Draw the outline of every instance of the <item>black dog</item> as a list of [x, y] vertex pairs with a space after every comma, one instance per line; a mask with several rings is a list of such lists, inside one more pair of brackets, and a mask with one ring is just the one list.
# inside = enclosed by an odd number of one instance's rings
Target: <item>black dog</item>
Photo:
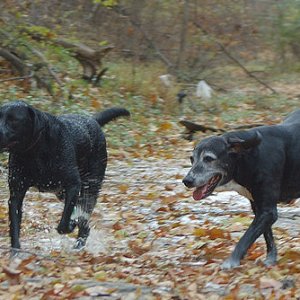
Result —
[[78, 237], [75, 247], [80, 248], [84, 246], [90, 231], [88, 221], [95, 205], [98, 194], [105, 172], [107, 161], [106, 142], [101, 127], [116, 117], [131, 115], [125, 108], [111, 108], [97, 114], [92, 118], [72, 114], [56, 116], [40, 111], [21, 101], [17, 101], [5, 105], [0, 108], [0, 149], [9, 152], [9, 187], [10, 191], [9, 208], [10, 234], [12, 248], [20, 248], [19, 238], [22, 214], [22, 203], [27, 190], [32, 186], [36, 187], [41, 191], [48, 191], [56, 193], [59, 198], [65, 202], [62, 217], [57, 229], [60, 234], [71, 233], [78, 226]]
[[257, 127], [247, 131], [241, 131], [231, 132], [218, 136], [206, 138], [197, 145], [193, 152], [191, 169], [182, 182], [189, 188], [196, 188], [193, 194], [194, 200], [199, 200], [208, 196], [219, 186], [234, 182], [244, 188], [249, 196], [255, 217], [251, 225], [236, 246], [230, 257], [223, 263], [222, 268], [232, 268], [238, 266], [249, 248], [259, 236], [263, 234], [267, 245], [267, 257], [265, 261], [266, 266], [276, 264], [277, 252], [272, 233], [272, 225], [277, 219], [277, 202], [288, 202], [300, 196], [300, 109], [286, 117], [283, 123], [278, 125]]

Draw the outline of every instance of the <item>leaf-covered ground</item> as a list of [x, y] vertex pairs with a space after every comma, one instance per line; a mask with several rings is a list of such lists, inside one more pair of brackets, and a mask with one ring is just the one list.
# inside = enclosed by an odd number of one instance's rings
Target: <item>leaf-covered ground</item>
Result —
[[174, 137], [174, 148], [166, 151], [145, 144], [139, 151], [111, 151], [106, 177], [99, 200], [91, 221], [92, 227], [91, 234], [85, 251], [77, 252], [71, 248], [75, 240], [74, 236], [59, 236], [55, 230], [62, 211], [62, 204], [51, 194], [42, 193], [32, 190], [27, 194], [24, 210], [22, 233], [22, 252], [17, 259], [9, 260], [9, 244], [7, 220], [7, 201], [6, 170], [2, 169], [0, 204], [0, 249], [2, 270], [0, 274], [0, 299], [93, 299], [97, 297], [101, 299], [295, 299], [300, 297], [300, 251], [299, 247], [300, 215], [300, 202], [287, 206], [279, 206], [279, 221], [274, 225], [279, 254], [278, 266], [266, 268], [261, 262], [265, 254], [265, 245], [263, 239], [259, 239], [253, 246], [240, 267], [231, 271], [221, 271], [220, 264], [229, 254], [239, 238], [251, 221], [250, 205], [246, 199], [233, 192], [219, 193], [199, 202], [195, 202], [191, 196], [191, 192], [185, 189], [181, 181], [188, 168], [188, 159], [193, 143]]

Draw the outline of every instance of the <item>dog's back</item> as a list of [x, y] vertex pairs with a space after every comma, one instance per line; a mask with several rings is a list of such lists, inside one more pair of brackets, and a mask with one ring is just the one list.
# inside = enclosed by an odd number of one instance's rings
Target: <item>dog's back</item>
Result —
[[300, 124], [300, 109], [298, 110], [297, 110], [288, 115], [284, 120], [282, 124], [284, 125], [299, 124]]
[[73, 145], [75, 146], [77, 154], [81, 157], [82, 154], [88, 155], [91, 152], [96, 148], [101, 148], [105, 147], [105, 137], [101, 129], [101, 127], [120, 116], [128, 116], [130, 115], [129, 111], [123, 108], [110, 108], [98, 113], [91, 117], [74, 114], [67, 114], [59, 116], [58, 118], [63, 124], [66, 128], [69, 133]]
[[63, 123], [64, 127], [65, 126], [76, 152], [78, 157], [82, 157], [82, 153], [88, 156], [92, 148], [96, 146], [96, 144], [102, 143], [105, 147], [105, 138], [101, 128], [98, 123], [94, 118], [85, 116], [68, 114], [69, 115], [62, 115], [57, 118]]

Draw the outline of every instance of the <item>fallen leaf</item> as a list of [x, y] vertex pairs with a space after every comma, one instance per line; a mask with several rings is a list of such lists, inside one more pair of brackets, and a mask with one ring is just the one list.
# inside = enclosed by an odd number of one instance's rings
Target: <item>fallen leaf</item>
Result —
[[20, 283], [20, 276], [22, 272], [21, 270], [11, 268], [7, 266], [3, 266], [3, 271], [6, 275], [8, 279], [12, 285], [16, 285]]
[[173, 128], [173, 125], [172, 124], [168, 122], [163, 122], [165, 123], [161, 123], [157, 130], [158, 131], [165, 131], [169, 130]]
[[199, 228], [195, 228], [193, 232], [193, 235], [197, 237], [201, 237], [208, 236], [209, 234], [207, 230], [205, 229]]
[[121, 222], [117, 222], [113, 224], [112, 228], [116, 231], [123, 229], [123, 226], [119, 223]]
[[282, 287], [282, 283], [279, 281], [272, 278], [269, 278], [264, 276], [260, 278], [260, 287], [261, 289], [272, 288], [276, 290], [278, 290]]
[[209, 232], [209, 237], [212, 239], [223, 238], [221, 239], [230, 238], [230, 234], [219, 228], [215, 228], [217, 227], [210, 229]]
[[135, 254], [140, 255], [141, 255], [149, 251], [150, 250], [150, 246], [149, 245], [141, 244], [140, 244], [136, 241], [129, 241], [128, 244], [129, 247]]
[[129, 189], [129, 185], [125, 184], [120, 184], [118, 187], [121, 193], [127, 193], [128, 189]]
[[100, 272], [96, 272], [94, 275], [95, 278], [99, 281], [105, 281], [107, 279], [107, 275], [105, 271], [98, 271]]

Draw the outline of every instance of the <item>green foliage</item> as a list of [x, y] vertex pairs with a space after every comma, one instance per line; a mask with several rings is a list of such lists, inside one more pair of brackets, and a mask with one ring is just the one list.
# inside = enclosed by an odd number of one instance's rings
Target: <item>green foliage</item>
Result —
[[98, 3], [106, 7], [112, 7], [118, 4], [118, 0], [93, 0], [93, 3], [98, 4]]
[[30, 33], [33, 34], [38, 34], [43, 37], [47, 37], [53, 35], [52, 31], [48, 28], [43, 26], [37, 26], [34, 25], [30, 26], [26, 26], [25, 29], [26, 30]]
[[105, 46], [109, 45], [109, 42], [106, 40], [102, 40], [104, 41], [101, 41], [97, 44], [100, 46]]
[[287, 50], [287, 46], [291, 51], [292, 53], [298, 57], [300, 57], [300, 0], [289, 0], [287, 1], [283, 1], [278, 3], [278, 15], [274, 22], [276, 30], [275, 33], [275, 41], [277, 41], [279, 49], [284, 56], [283, 52]]

